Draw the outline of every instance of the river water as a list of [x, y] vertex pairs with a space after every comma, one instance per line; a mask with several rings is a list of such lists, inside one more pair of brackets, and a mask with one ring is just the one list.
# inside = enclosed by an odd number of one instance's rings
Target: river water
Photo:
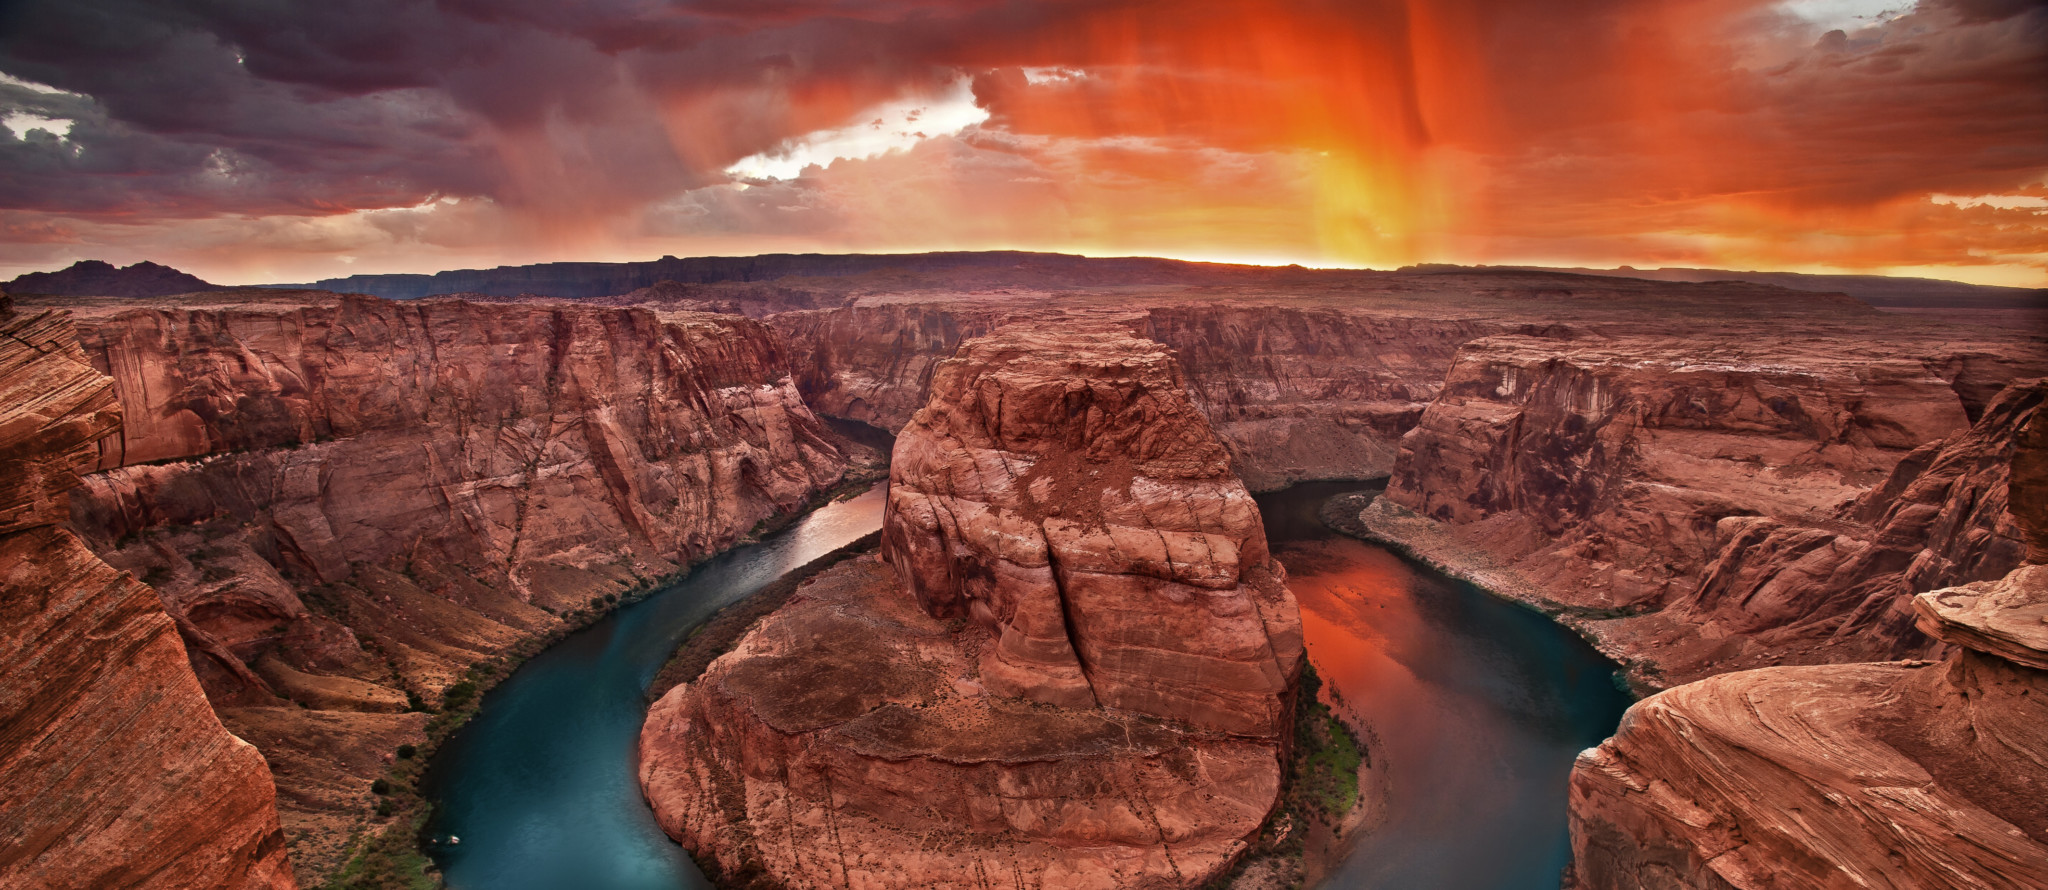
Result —
[[[1613, 665], [1549, 620], [1376, 547], [1328, 532], [1315, 517], [1325, 498], [1366, 487], [1358, 483], [1310, 483], [1259, 498], [1270, 538], [1300, 602], [1309, 650], [1328, 686], [1372, 731], [1372, 755], [1388, 775], [1385, 823], [1365, 837], [1325, 887], [1418, 890], [1552, 890], [1566, 858], [1565, 781], [1573, 756], [1611, 733], [1629, 700], [1613, 684]], [[487, 696], [475, 719], [437, 753], [424, 789], [438, 807], [431, 834], [461, 839], [433, 850], [450, 886], [462, 890], [667, 890], [710, 886], [681, 850], [659, 830], [637, 787], [634, 747], [645, 710], [644, 691], [666, 658], [697, 623], [797, 567], [880, 527], [880, 488], [853, 500], [826, 506], [769, 540], [721, 555], [673, 585], [598, 622], [536, 656]]]

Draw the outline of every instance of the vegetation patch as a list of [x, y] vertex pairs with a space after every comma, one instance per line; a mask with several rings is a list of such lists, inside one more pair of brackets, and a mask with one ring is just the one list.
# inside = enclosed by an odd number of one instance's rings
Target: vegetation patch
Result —
[[1360, 803], [1359, 770], [1371, 764], [1369, 747], [1321, 698], [1322, 682], [1312, 663], [1304, 661], [1295, 711], [1294, 732], [1282, 800], [1253, 843], [1249, 852], [1229, 871], [1210, 882], [1204, 890], [1296, 890], [1306, 885], [1310, 831], [1318, 829], [1341, 836], [1347, 817]]

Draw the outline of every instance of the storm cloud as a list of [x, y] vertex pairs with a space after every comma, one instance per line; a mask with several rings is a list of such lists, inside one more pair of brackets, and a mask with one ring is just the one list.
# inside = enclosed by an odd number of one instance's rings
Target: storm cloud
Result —
[[[82, 257], [161, 260], [229, 281], [535, 260], [786, 249], [1037, 248], [1380, 264], [1423, 260], [1616, 262], [1862, 269], [1939, 267], [2016, 281], [2048, 277], [2048, 220], [2038, 207], [2048, 156], [2048, 9], [2014, 0], [1940, 0], [1837, 22], [1810, 19], [1798, 3], [1582, 0], [1537, 5], [1494, 0], [1079, 2], [520, 0], [328, 0], [312, 5], [223, 0], [35, 0], [1, 7], [0, 265], [26, 270]], [[772, 181], [729, 172], [741, 159], [777, 156], [816, 134], [863, 126], [887, 103], [946, 102], [965, 82], [982, 122], [950, 130], [903, 132], [895, 150], [839, 158]], [[2002, 206], [1960, 204], [1945, 196], [2006, 196]]]

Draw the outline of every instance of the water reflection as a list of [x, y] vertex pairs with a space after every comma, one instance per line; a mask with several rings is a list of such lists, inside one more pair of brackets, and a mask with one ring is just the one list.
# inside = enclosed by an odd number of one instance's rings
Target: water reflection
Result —
[[1315, 484], [1260, 497], [1277, 557], [1289, 568], [1291, 586], [1300, 602], [1308, 647], [1325, 680], [1377, 735], [1374, 756], [1388, 771], [1386, 820], [1360, 842], [1326, 887], [1479, 890], [1555, 889], [1568, 855], [1565, 818], [1566, 781], [1575, 753], [1611, 734], [1629, 700], [1613, 684], [1613, 666], [1575, 636], [1542, 617], [1369, 544], [1336, 535], [1312, 520], [1317, 507], [1332, 494], [1367, 488], [1356, 484]]

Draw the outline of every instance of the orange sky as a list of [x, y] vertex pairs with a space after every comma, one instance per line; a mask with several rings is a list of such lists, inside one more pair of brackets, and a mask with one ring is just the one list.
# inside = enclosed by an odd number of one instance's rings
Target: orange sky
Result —
[[[1916, 6], [1843, 0], [1569, 0], [1540, 4], [1490, 0], [1091, 2], [598, 2], [565, 14], [555, 4], [341, 0], [333, 11], [274, 21], [87, 0], [108, 7], [98, 19], [28, 16], [0, 40], [0, 97], [14, 141], [0, 144], [0, 274], [93, 259], [162, 261], [227, 284], [571, 259], [626, 260], [673, 254], [1009, 248], [1335, 265], [1478, 262], [1887, 272], [2048, 287], [2048, 8], [2014, 0], [1928, 0]], [[793, 151], [814, 165], [757, 175]]]

